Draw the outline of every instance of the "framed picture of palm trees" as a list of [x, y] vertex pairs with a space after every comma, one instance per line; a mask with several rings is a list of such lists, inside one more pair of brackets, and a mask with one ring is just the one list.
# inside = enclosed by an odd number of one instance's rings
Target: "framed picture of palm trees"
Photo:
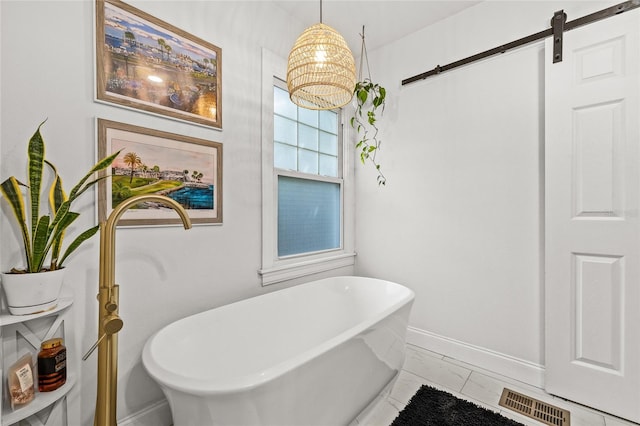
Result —
[[221, 48], [171, 25], [119, 0], [96, 0], [96, 100], [190, 122], [222, 129], [222, 102], [221, 89], [222, 55]]
[[[220, 143], [102, 119], [97, 119], [99, 159], [114, 152], [120, 152], [109, 170], [102, 172], [98, 186], [98, 218], [100, 222], [105, 221], [110, 213], [118, 204], [135, 195], [144, 194], [157, 194], [167, 196], [175, 200], [185, 208], [193, 224], [222, 224], [222, 179], [223, 175], [222, 144]], [[125, 211], [117, 226], [182, 225], [181, 221], [173, 210], [162, 205], [151, 202], [145, 202]]]

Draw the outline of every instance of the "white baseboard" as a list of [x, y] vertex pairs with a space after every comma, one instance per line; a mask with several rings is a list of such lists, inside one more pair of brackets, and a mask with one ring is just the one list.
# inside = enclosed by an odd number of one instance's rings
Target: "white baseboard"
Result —
[[142, 410], [127, 417], [118, 422], [118, 426], [171, 426], [173, 423], [170, 408], [166, 400], [162, 400], [151, 405]]
[[407, 336], [407, 343], [411, 344], [478, 367], [528, 384], [540, 388], [544, 388], [544, 366], [538, 364], [467, 343], [409, 326]]

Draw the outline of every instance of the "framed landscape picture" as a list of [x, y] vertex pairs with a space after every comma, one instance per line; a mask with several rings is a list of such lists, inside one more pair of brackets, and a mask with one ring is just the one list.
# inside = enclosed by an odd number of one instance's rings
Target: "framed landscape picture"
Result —
[[[121, 202], [135, 195], [144, 194], [164, 195], [173, 199], [185, 208], [193, 224], [222, 224], [222, 144], [210, 141], [102, 119], [98, 119], [98, 153], [100, 158], [121, 151], [109, 170], [101, 173], [100, 177], [105, 177], [98, 184], [98, 218], [100, 222], [105, 221], [113, 209]], [[176, 212], [170, 208], [153, 202], [145, 202], [124, 211], [118, 226], [161, 225], [183, 224]]]
[[222, 128], [221, 79], [222, 66], [221, 49], [214, 45], [154, 17], [119, 0], [96, 0], [96, 96], [98, 100], [203, 125]]

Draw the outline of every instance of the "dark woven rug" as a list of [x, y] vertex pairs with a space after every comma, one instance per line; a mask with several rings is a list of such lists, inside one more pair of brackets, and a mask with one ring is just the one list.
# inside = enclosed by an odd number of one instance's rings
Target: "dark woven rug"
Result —
[[423, 385], [411, 399], [406, 407], [399, 414], [390, 426], [522, 426], [522, 424], [507, 418], [497, 413], [456, 397], [452, 395], [429, 386]]

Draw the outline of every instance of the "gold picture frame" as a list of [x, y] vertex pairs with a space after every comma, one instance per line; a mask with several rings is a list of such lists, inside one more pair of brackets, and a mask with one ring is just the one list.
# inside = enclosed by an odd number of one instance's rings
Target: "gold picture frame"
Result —
[[[193, 224], [222, 224], [222, 192], [223, 168], [221, 143], [98, 118], [98, 157], [102, 158], [115, 152], [121, 151], [109, 170], [101, 172], [98, 187], [98, 221], [105, 221], [115, 206], [126, 199], [135, 195], [153, 193], [167, 196], [179, 202], [185, 209]], [[126, 210], [118, 223], [119, 226], [178, 225], [182, 223], [179, 217], [171, 209], [151, 203], [142, 203], [138, 206]]]
[[189, 122], [222, 129], [222, 98], [221, 94], [222, 52], [220, 48], [119, 0], [96, 0], [96, 100], [118, 105]]

